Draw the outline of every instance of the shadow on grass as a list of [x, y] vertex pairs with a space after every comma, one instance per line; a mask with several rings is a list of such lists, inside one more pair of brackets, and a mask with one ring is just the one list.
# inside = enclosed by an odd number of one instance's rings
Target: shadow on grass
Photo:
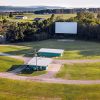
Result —
[[21, 66], [23, 65], [12, 65], [7, 71], [7, 72], [12, 71], [20, 67]]
[[90, 49], [92, 50], [86, 50], [80, 51], [80, 54], [86, 57], [91, 56], [100, 56], [100, 50], [94, 50]]
[[[29, 75], [33, 73], [38, 72], [32, 69], [33, 68], [26, 66], [28, 65], [13, 65], [12, 67], [7, 70], [7, 72], [11, 72], [16, 74], [15, 69], [16, 71], [19, 67], [21, 69], [16, 73], [19, 74], [24, 74], [28, 75], [29, 73]], [[40, 71], [39, 70], [39, 72], [40, 72]]]
[[[89, 57], [92, 56], [90, 57], [94, 56], [92, 57], [97, 56], [99, 57], [100, 55], [100, 50], [98, 48], [97, 50], [93, 49], [89, 49], [85, 50], [84, 49], [82, 50], [78, 50], [79, 51], [77, 52], [76, 53], [77, 56], [80, 55], [83, 57]], [[34, 49], [23, 49], [25, 50], [14, 51], [6, 52], [6, 53], [14, 55], [16, 54], [17, 55], [21, 55], [25, 57], [31, 57], [35, 56], [35, 54]], [[77, 50], [75, 49], [69, 49], [71, 50], [66, 50], [66, 52], [69, 51], [67, 52], [71, 51], [74, 55], [75, 50], [76, 52]], [[77, 58], [78, 57], [76, 57], [76, 58]]]
[[26, 49], [22, 50], [16, 51], [4, 52], [12, 55], [21, 55], [25, 57], [33, 57], [35, 53], [33, 49]]
[[81, 41], [67, 42], [63, 42], [55, 40], [44, 40], [46, 41], [41, 41], [29, 42], [21, 43], [17, 43], [14, 45], [21, 46], [26, 46], [30, 48], [28, 49], [24, 49], [23, 47], [23, 50], [16, 51], [4, 52], [6, 53], [16, 55], [14, 54], [19, 55], [21, 55], [27, 57], [33, 57], [35, 52], [34, 53], [34, 49], [40, 50], [38, 49], [42, 48], [47, 48], [60, 49], [64, 49], [66, 52], [73, 51], [71, 52], [80, 51], [75, 54], [80, 55], [83, 57], [85, 57], [92, 56], [90, 57], [95, 56], [100, 56], [100, 47], [99, 43], [91, 42]]

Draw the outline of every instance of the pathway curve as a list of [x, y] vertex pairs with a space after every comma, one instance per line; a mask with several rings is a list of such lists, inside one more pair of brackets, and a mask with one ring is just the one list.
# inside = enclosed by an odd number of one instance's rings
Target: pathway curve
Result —
[[[69, 63], [85, 63], [89, 62], [87, 63], [91, 62], [89, 63], [96, 62], [100, 62], [99, 58], [98, 60], [55, 60], [51, 63], [53, 64], [50, 64], [47, 70], [47, 73], [39, 76], [33, 76], [35, 77], [29, 76], [19, 76], [13, 73], [3, 72], [0, 73], [0, 77], [2, 78], [6, 78], [10, 79], [19, 80], [31, 81], [40, 82], [52, 83], [67, 84], [100, 84], [100, 80], [67, 80], [53, 77], [55, 76], [55, 75], [60, 69], [62, 65], [62, 64]], [[15, 56], [3, 53], [0, 53], [1, 56], [7, 56], [18, 59], [21, 59], [25, 61], [26, 64], [31, 58], [23, 57], [19, 56]]]
[[66, 84], [100, 84], [100, 80], [66, 80], [58, 78], [45, 78], [37, 76], [35, 77], [21, 76], [16, 75], [12, 73], [8, 73], [4, 72], [6, 73], [0, 73], [0, 77], [2, 78], [6, 78], [16, 80], [22, 80], [29, 81], [40, 82], [53, 83]]

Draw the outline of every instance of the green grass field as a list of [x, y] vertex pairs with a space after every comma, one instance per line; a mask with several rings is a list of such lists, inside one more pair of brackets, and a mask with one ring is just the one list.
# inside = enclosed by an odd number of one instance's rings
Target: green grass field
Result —
[[[71, 85], [59, 84], [43, 83], [35, 82], [19, 81], [15, 80], [3, 79], [0, 78], [0, 100], [100, 100], [100, 84], [90, 85]], [[68, 41], [67, 41], [47, 40], [44, 41], [32, 42], [14, 43], [14, 45], [4, 46], [0, 46], [0, 52], [2, 52], [14, 55], [20, 55], [26, 57], [33, 57], [34, 55], [34, 50], [37, 48], [38, 51], [41, 48], [49, 48], [60, 49], [64, 49], [65, 51], [62, 57], [56, 58], [59, 59], [100, 59], [100, 43], [91, 42], [81, 41], [72, 41], [74, 42]], [[76, 64], [70, 64], [72, 65], [67, 64], [63, 66], [56, 76], [57, 77], [65, 79], [74, 80], [95, 80], [99, 79], [100, 81], [100, 63], [94, 63], [88, 64], [90, 63], [78, 64], [80, 63]], [[18, 65], [23, 64], [23, 61], [7, 57], [1, 56], [0, 57], [0, 72], [4, 72], [6, 71], [14, 65]], [[28, 14], [24, 14], [29, 18], [26, 20], [20, 20], [13, 18], [6, 18], [10, 21], [14, 22], [33, 22], [33, 19], [37, 17], [46, 18], [46, 19], [50, 17], [52, 15], [42, 15]], [[76, 16], [75, 14], [63, 14], [57, 15], [56, 13], [55, 17], [59, 16], [64, 19], [68, 19], [68, 18]], [[35, 72], [31, 74], [22, 74], [20, 75], [31, 76], [35, 76], [39, 75], [44, 74], [47, 72], [45, 71], [38, 71], [40, 72]]]
[[[41, 14], [37, 14], [29, 13], [25, 13], [22, 15], [14, 15], [13, 18], [9, 18], [7, 15], [3, 17], [6, 19], [12, 22], [33, 22], [34, 18], [43, 18], [47, 19], [51, 17], [51, 14], [43, 14], [45, 15]], [[75, 17], [77, 15], [75, 14], [55, 14], [55, 18], [58, 17], [62, 18], [63, 19], [67, 19], [71, 17]], [[28, 19], [16, 19], [15, 16], [27, 16]], [[1, 17], [0, 20], [1, 21], [2, 21]]]
[[24, 46], [17, 46], [15, 45], [3, 46], [1, 44], [0, 48], [0, 52], [7, 52], [14, 51], [23, 50], [23, 48], [26, 49], [30, 49], [28, 47]]
[[28, 57], [33, 57], [34, 53], [34, 49], [38, 48], [37, 49], [37, 50], [41, 48], [49, 48], [60, 49], [64, 49], [65, 51], [62, 57], [58, 58], [59, 59], [100, 59], [100, 43], [92, 42], [82, 41], [78, 41], [78, 40], [71, 42], [73, 41], [66, 41], [62, 42], [64, 41], [50, 40], [43, 40], [45, 41], [31, 42], [15, 43], [14, 45], [18, 46], [17, 47], [13, 46], [9, 47], [11, 46], [0, 46], [0, 52], [3, 52], [11, 54], [22, 55]]
[[8, 57], [0, 56], [0, 72], [5, 72], [6, 71], [14, 65], [19, 65], [25, 63], [23, 61], [16, 59]]
[[[51, 14], [42, 15], [42, 14], [25, 13], [25, 14], [23, 14], [22, 16], [27, 16], [28, 19], [16, 19], [15, 16], [18, 16], [18, 15], [14, 15], [13, 18], [9, 18], [9, 17], [5, 16], [6, 19], [12, 22], [33, 22], [34, 18], [40, 17], [39, 18], [45, 18], [46, 19], [51, 17]], [[56, 17], [61, 17], [62, 19], [67, 19], [71, 17], [75, 17], [76, 16], [76, 14], [55, 14], [55, 19]], [[20, 16], [21, 16], [21, 15]]]
[[64, 78], [62, 79], [75, 80], [100, 80], [100, 63], [78, 63], [74, 64], [65, 64], [61, 69], [56, 76], [57, 77]]
[[39, 99], [44, 100], [99, 100], [100, 98], [100, 87], [99, 83], [98, 85], [71, 85], [57, 84], [41, 83], [31, 82], [19, 81], [4, 79], [0, 79], [0, 100], [41, 100]]
[[[27, 51], [27, 50], [32, 49], [26, 46], [22, 46], [12, 45], [7, 46], [9, 45], [5, 46], [2, 46], [1, 44], [0, 48], [0, 52], [14, 54], [10, 52], [15, 52], [14, 55], [16, 55], [16, 52], [21, 51], [23, 51], [23, 49]], [[21, 54], [18, 55], [24, 56], [22, 52]]]

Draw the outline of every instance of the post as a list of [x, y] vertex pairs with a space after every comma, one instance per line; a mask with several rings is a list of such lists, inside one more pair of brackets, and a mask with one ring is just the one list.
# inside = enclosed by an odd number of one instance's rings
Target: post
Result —
[[36, 55], [36, 67], [37, 65], [37, 53]]

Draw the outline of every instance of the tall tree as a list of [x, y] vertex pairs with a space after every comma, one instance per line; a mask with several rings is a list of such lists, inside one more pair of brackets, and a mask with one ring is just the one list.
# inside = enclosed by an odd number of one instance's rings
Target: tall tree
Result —
[[13, 13], [11, 12], [10, 11], [9, 17], [13, 18], [11, 17], [13, 17]]
[[100, 13], [98, 13], [97, 16], [98, 19], [100, 19]]

